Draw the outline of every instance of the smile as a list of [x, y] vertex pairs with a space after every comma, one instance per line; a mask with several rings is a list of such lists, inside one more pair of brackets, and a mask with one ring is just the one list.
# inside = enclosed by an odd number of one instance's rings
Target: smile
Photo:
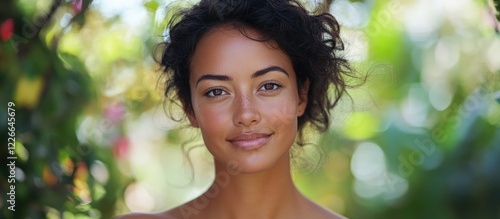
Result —
[[242, 134], [230, 140], [228, 140], [232, 145], [239, 149], [244, 150], [253, 150], [261, 147], [269, 141], [272, 134], [265, 134], [254, 133], [250, 134]]

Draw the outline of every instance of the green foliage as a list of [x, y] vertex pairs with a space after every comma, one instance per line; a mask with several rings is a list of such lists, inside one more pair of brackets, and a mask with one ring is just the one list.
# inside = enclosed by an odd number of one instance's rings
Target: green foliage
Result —
[[[13, 101], [15, 113], [15, 128], [16, 156], [20, 158], [16, 162], [16, 184], [8, 184], [9, 169], [5, 168], [0, 169], [2, 206], [1, 214], [3, 218], [58, 218], [65, 214], [79, 215], [93, 218], [97, 214], [107, 218], [112, 216], [118, 187], [109, 185], [115, 181], [111, 180], [105, 183], [98, 182], [89, 172], [95, 165], [97, 160], [104, 156], [108, 165], [112, 168], [115, 164], [108, 158], [112, 156], [110, 150], [102, 150], [91, 144], [79, 142], [75, 130], [82, 112], [91, 102], [96, 100], [95, 88], [85, 66], [80, 59], [70, 54], [58, 54], [56, 50], [57, 42], [47, 45], [43, 36], [51, 26], [49, 25], [56, 13], [65, 10], [71, 3], [54, 2], [47, 13], [34, 15], [22, 13], [15, 1], [1, 1], [0, 6], [3, 10], [0, 20], [13, 19], [15, 26], [14, 34], [10, 40], [0, 42], [0, 60], [1, 102], [3, 106], [0, 110], [2, 121], [0, 127], [2, 139], [7, 140], [7, 103]], [[15, 185], [15, 212], [8, 209], [7, 194], [11, 185]], [[106, 198], [100, 197], [93, 188], [104, 187]], [[1, 156], [4, 161], [9, 155], [6, 147], [1, 147]], [[76, 13], [84, 14], [91, 1], [83, 1], [84, 8]], [[73, 20], [78, 21], [77, 17], [82, 15], [76, 15]]]
[[[8, 139], [8, 102], [14, 102], [15, 116], [17, 168], [15, 213], [7, 209], [9, 168], [0, 167], [1, 218], [108, 218], [134, 210], [150, 211], [163, 210], [186, 201], [197, 191], [201, 191], [213, 176], [207, 169], [207, 156], [196, 147], [188, 150], [191, 156], [198, 156], [191, 164], [195, 170], [195, 180], [188, 185], [190, 175], [184, 172], [188, 165], [181, 160], [183, 143], [193, 134], [163, 117], [161, 84], [152, 57], [154, 45], [162, 40], [165, 25], [175, 11], [190, 4], [179, 2], [166, 6], [155, 0], [144, 1], [119, 13], [100, 10], [104, 1], [51, 1], [9, 0], [0, 2], [0, 25], [11, 18], [15, 27], [9, 40], [0, 40], [0, 138]], [[311, 173], [295, 169], [293, 177], [302, 192], [321, 204], [351, 218], [500, 218], [500, 176], [497, 169], [500, 165], [500, 76], [498, 19], [491, 23], [492, 5], [498, 12], [499, 1], [474, 1], [441, 10], [411, 1], [325, 1], [320, 7], [325, 11], [330, 4], [344, 4], [343, 12], [351, 12], [361, 4], [368, 11], [366, 23], [355, 25], [344, 24], [343, 32], [348, 55], [355, 56], [353, 63], [360, 73], [370, 72], [367, 85], [350, 91], [354, 104], [345, 99], [334, 113], [333, 127], [319, 139], [318, 146], [324, 147], [324, 164]], [[322, 150], [306, 147], [303, 152], [305, 159], [319, 159]], [[7, 147], [1, 147], [0, 156], [6, 164], [9, 151]], [[340, 13], [335, 15], [342, 22], [353, 18]], [[123, 15], [129, 10], [134, 10], [132, 20], [130, 14]]]

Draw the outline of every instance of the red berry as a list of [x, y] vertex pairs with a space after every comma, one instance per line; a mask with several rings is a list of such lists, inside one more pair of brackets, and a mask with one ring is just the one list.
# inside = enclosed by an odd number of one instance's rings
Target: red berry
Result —
[[7, 41], [12, 37], [14, 30], [14, 22], [12, 18], [9, 18], [1, 24], [0, 29], [0, 37], [3, 41]]

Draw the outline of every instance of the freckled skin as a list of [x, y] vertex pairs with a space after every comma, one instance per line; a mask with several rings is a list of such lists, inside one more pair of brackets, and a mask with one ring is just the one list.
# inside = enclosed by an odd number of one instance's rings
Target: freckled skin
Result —
[[[193, 218], [216, 219], [235, 218], [291, 219], [308, 218], [321, 219], [342, 217], [320, 206], [306, 198], [296, 189], [291, 178], [289, 152], [297, 134], [297, 120], [303, 113], [307, 104], [308, 81], [300, 92], [297, 87], [296, 76], [290, 58], [282, 51], [266, 43], [252, 40], [243, 35], [235, 27], [223, 26], [210, 31], [198, 42], [190, 67], [190, 86], [193, 111], [187, 114], [192, 126], [200, 129], [206, 146], [214, 157], [216, 175], [226, 177], [217, 177], [208, 191], [196, 199], [163, 213], [155, 214], [138, 214], [125, 216], [122, 218], [174, 218], [181, 219]], [[251, 150], [243, 150], [233, 145], [229, 140], [245, 132], [265, 133], [269, 135], [268, 141], [258, 148]], [[253, 78], [254, 72], [276, 65], [287, 73], [274, 70]], [[209, 79], [199, 80], [206, 74], [211, 75], [224, 76], [225, 80]], [[260, 34], [253, 29], [245, 28], [246, 33], [258, 38]], [[237, 167], [238, 172], [228, 170], [228, 166]]]
[[[230, 160], [237, 161], [242, 173], [254, 173], [270, 168], [280, 159], [287, 162], [283, 157], [288, 156], [288, 151], [293, 143], [297, 132], [297, 118], [303, 112], [307, 102], [304, 100], [300, 100], [294, 71], [290, 59], [280, 49], [273, 49], [268, 44], [251, 40], [244, 36], [237, 30], [215, 29], [207, 34], [198, 44], [191, 63], [190, 83], [193, 112], [189, 117], [193, 125], [200, 128], [206, 146], [218, 163], [225, 164]], [[226, 140], [245, 131], [272, 133], [270, 141], [264, 146], [255, 150], [247, 151], [240, 150], [230, 145]], [[278, 66], [285, 70], [289, 75], [276, 71], [272, 71], [255, 79], [251, 77], [252, 73], [270, 66]], [[203, 80], [196, 85], [196, 80], [205, 74], [225, 75], [231, 77], [232, 81]], [[258, 91], [268, 81], [281, 83], [282, 87], [277, 90], [269, 92]], [[222, 89], [226, 94], [213, 98], [204, 96], [204, 92], [213, 87]]]

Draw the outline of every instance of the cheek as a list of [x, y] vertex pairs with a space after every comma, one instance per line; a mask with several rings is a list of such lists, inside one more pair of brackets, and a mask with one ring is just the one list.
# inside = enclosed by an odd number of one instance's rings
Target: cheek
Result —
[[270, 111], [269, 116], [271, 122], [275, 128], [281, 130], [285, 129], [289, 129], [295, 131], [297, 126], [296, 105], [293, 101], [281, 101], [272, 107], [267, 107]]
[[199, 125], [202, 132], [218, 132], [215, 130], [220, 130], [220, 124], [227, 124], [228, 121], [227, 121], [230, 117], [227, 111], [220, 107], [212, 107], [204, 105], [200, 105], [197, 112], [196, 117]]

